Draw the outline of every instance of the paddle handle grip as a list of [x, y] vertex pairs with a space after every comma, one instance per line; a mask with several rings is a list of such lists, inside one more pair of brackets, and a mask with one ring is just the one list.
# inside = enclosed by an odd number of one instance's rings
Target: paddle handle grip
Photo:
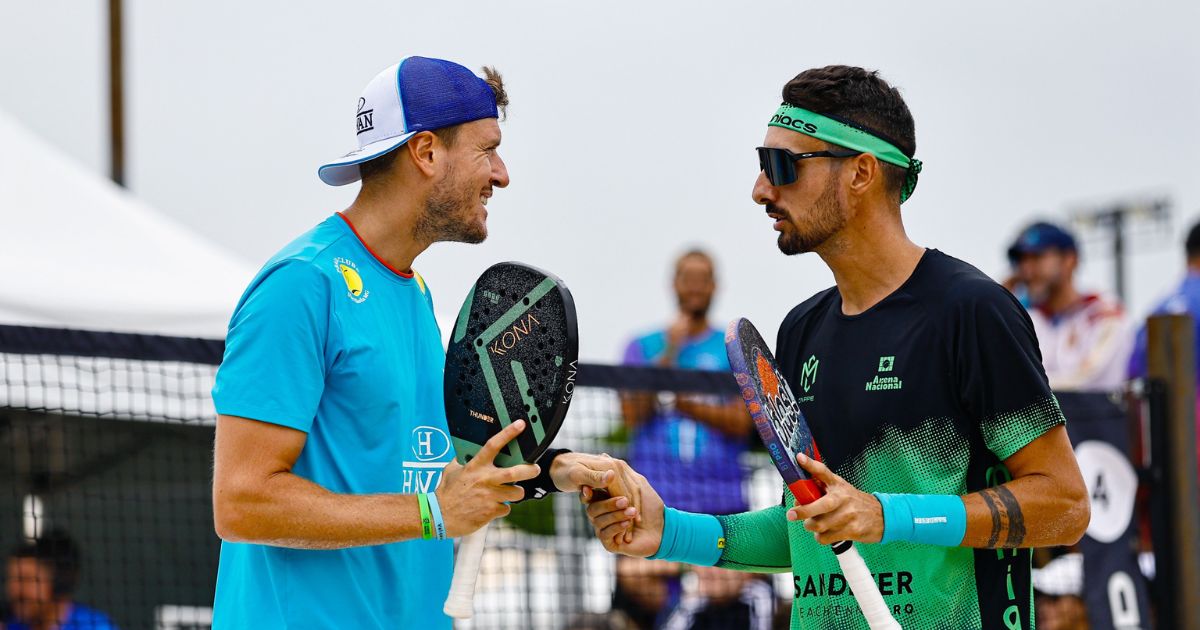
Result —
[[866, 619], [870, 630], [902, 630], [900, 625], [892, 616], [868, 568], [858, 551], [850, 541], [835, 542], [832, 546], [848, 585]]
[[455, 563], [451, 586], [443, 608], [444, 613], [455, 619], [470, 619], [474, 612], [474, 595], [481, 562], [485, 547], [486, 536], [490, 523], [462, 538]]

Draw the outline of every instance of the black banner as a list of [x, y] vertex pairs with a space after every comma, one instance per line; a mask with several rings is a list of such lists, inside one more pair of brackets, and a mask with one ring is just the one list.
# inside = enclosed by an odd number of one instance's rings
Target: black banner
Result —
[[1151, 618], [1146, 580], [1140, 571], [1137, 560], [1137, 521], [1134, 517], [1138, 478], [1137, 472], [1129, 460], [1129, 423], [1124, 411], [1105, 394], [1057, 393], [1057, 397], [1068, 422], [1068, 431], [1091, 499], [1091, 520], [1086, 534], [1078, 545], [1083, 557], [1083, 597], [1088, 611], [1090, 626], [1093, 630], [1147, 630], [1153, 627]]

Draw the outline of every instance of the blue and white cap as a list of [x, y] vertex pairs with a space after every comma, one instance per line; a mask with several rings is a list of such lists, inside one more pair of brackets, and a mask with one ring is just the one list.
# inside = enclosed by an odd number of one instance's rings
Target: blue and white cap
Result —
[[364, 89], [358, 101], [356, 120], [358, 149], [325, 164], [318, 169], [318, 177], [327, 184], [338, 187], [361, 179], [359, 165], [394, 150], [420, 131], [429, 131], [485, 118], [499, 118], [494, 91], [485, 81], [460, 64], [444, 60], [411, 56], [384, 70], [374, 77]]

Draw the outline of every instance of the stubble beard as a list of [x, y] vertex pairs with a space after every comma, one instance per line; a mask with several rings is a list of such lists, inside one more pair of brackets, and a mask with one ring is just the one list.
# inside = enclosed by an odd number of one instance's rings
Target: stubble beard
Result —
[[704, 301], [703, 304], [694, 304], [696, 305], [685, 304], [683, 300], [679, 300], [679, 305], [680, 311], [692, 319], [698, 321], [706, 319], [711, 306], [712, 301], [711, 298]]
[[835, 187], [835, 180], [831, 176], [820, 196], [814, 201], [810, 216], [803, 230], [788, 213], [786, 222], [791, 226], [791, 231], [781, 231], [777, 243], [781, 252], [789, 256], [815, 251], [845, 227], [847, 221], [845, 213], [838, 202]]
[[479, 201], [479, 190], [464, 185], [455, 177], [453, 168], [448, 168], [445, 174], [434, 187], [425, 202], [422, 214], [417, 220], [414, 230], [417, 237], [430, 243], [439, 242], [461, 242], [471, 244], [482, 243], [487, 237], [486, 224], [477, 217], [476, 205]]

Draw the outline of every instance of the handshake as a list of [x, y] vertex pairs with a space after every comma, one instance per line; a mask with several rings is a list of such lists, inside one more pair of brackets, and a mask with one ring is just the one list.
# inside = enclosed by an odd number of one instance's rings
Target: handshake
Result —
[[[588, 505], [588, 515], [599, 537], [608, 551], [630, 555], [649, 556], [658, 550], [662, 533], [664, 506], [661, 499], [644, 477], [635, 471], [624, 461], [610, 456], [571, 452], [565, 452], [552, 459], [549, 476], [555, 487], [562, 492], [579, 492], [583, 502]], [[508, 503], [524, 499], [523, 489], [512, 484], [536, 478], [542, 473], [539, 466], [530, 463], [500, 469], [494, 465], [494, 458], [504, 446], [524, 429], [526, 421], [518, 420], [493, 436], [465, 466], [452, 461], [446, 467], [437, 493], [445, 517], [448, 537], [460, 537], [475, 531], [492, 520], [507, 515], [510, 509]]]
[[[597, 537], [608, 551], [636, 557], [648, 557], [658, 552], [663, 536], [665, 507], [664, 502], [645, 477], [624, 461], [607, 455], [566, 452], [553, 459], [549, 476], [555, 486], [562, 492], [578, 492]], [[492, 460], [501, 447], [523, 430], [525, 421], [517, 421], [493, 437], [474, 459], [464, 467], [452, 462], [447, 466], [438, 494], [445, 511], [451, 538], [464, 535], [509, 512], [506, 502], [521, 500], [523, 490], [508, 484], [537, 477], [541, 472], [539, 466], [527, 464], [506, 468], [495, 468]], [[861, 491], [826, 467], [824, 463], [798, 454], [797, 465], [824, 486], [826, 496], [808, 505], [793, 505], [786, 512], [787, 521], [800, 521], [819, 543], [826, 545], [843, 540], [870, 543], [880, 542], [884, 531], [880, 502], [872, 495]]]

